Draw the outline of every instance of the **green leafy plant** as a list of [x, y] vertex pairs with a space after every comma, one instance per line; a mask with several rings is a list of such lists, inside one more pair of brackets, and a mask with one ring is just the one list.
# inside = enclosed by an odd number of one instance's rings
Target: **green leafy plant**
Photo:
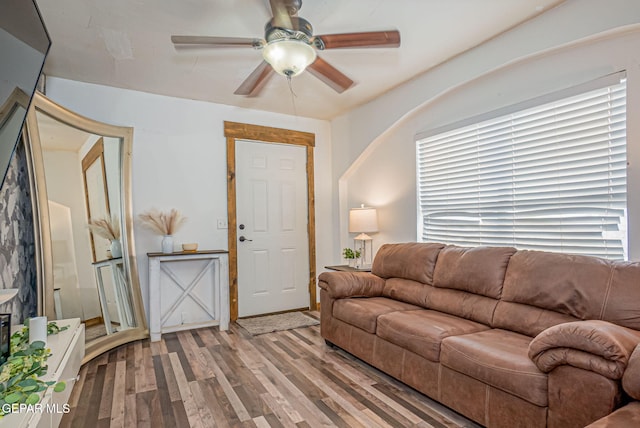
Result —
[[344, 248], [343, 251], [343, 257], [346, 259], [355, 259], [360, 258], [361, 254], [360, 250], [355, 250], [355, 251], [350, 248]]
[[[13, 333], [10, 339], [10, 355], [20, 351], [27, 345], [29, 337], [29, 319], [26, 319], [24, 325], [21, 330]], [[47, 335], [57, 334], [62, 331], [67, 330], [70, 326], [65, 326], [61, 327], [52, 321], [47, 324]]]
[[[65, 382], [43, 381], [39, 378], [47, 373], [46, 361], [51, 354], [50, 349], [46, 348], [44, 342], [38, 341], [28, 344], [29, 329], [27, 320], [24, 327], [12, 335], [10, 339], [10, 355], [5, 363], [0, 366], [0, 416], [4, 415], [4, 404], [22, 404], [33, 405], [39, 402], [43, 391], [52, 386], [55, 392], [62, 392], [66, 386]], [[55, 334], [68, 328], [68, 326], [60, 327], [53, 323], [49, 323], [47, 327], [47, 334]]]

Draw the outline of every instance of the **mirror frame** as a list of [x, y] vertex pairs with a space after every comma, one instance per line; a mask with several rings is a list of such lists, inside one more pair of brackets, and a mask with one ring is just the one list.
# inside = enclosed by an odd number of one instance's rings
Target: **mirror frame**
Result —
[[36, 91], [28, 114], [23, 132], [29, 161], [29, 171], [32, 190], [34, 225], [36, 240], [36, 257], [38, 288], [38, 314], [45, 315], [50, 319], [55, 319], [53, 291], [53, 259], [51, 233], [43, 156], [38, 127], [36, 112], [40, 112], [49, 116], [68, 126], [100, 136], [121, 138], [123, 142], [122, 149], [122, 211], [125, 230], [122, 234], [125, 256], [124, 260], [129, 269], [134, 316], [139, 326], [110, 335], [103, 336], [88, 343], [85, 349], [84, 363], [113, 348], [132, 341], [148, 338], [149, 334], [141, 293], [134, 244], [132, 205], [132, 154], [133, 128], [111, 125], [96, 121], [80, 115], [57, 104]]

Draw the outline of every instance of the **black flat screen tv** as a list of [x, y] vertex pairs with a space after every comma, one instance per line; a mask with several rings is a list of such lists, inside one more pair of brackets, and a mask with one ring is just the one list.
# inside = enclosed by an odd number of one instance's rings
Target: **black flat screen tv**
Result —
[[23, 123], [50, 47], [51, 41], [43, 22], [40, 13], [34, 0], [0, 0], [0, 188], [2, 187], [9, 165], [22, 130]]

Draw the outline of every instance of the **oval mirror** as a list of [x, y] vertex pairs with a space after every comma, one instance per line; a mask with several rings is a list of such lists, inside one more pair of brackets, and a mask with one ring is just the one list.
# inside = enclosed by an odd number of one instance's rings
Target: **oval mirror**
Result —
[[50, 319], [79, 318], [85, 325], [86, 348], [85, 361], [121, 344], [148, 337], [148, 331], [143, 308], [134, 249], [131, 195], [131, 153], [133, 128], [113, 126], [89, 119], [58, 105], [44, 96], [36, 93], [27, 117], [25, 140], [30, 149], [35, 193], [34, 215], [39, 233], [39, 312]]

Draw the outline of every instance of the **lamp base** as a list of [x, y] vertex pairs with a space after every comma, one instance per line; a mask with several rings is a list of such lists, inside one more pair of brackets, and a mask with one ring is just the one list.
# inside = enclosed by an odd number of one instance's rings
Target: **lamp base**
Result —
[[368, 234], [362, 233], [354, 238], [354, 248], [359, 249], [361, 257], [360, 258], [359, 268], [367, 268], [371, 267], [372, 263], [372, 239]]

